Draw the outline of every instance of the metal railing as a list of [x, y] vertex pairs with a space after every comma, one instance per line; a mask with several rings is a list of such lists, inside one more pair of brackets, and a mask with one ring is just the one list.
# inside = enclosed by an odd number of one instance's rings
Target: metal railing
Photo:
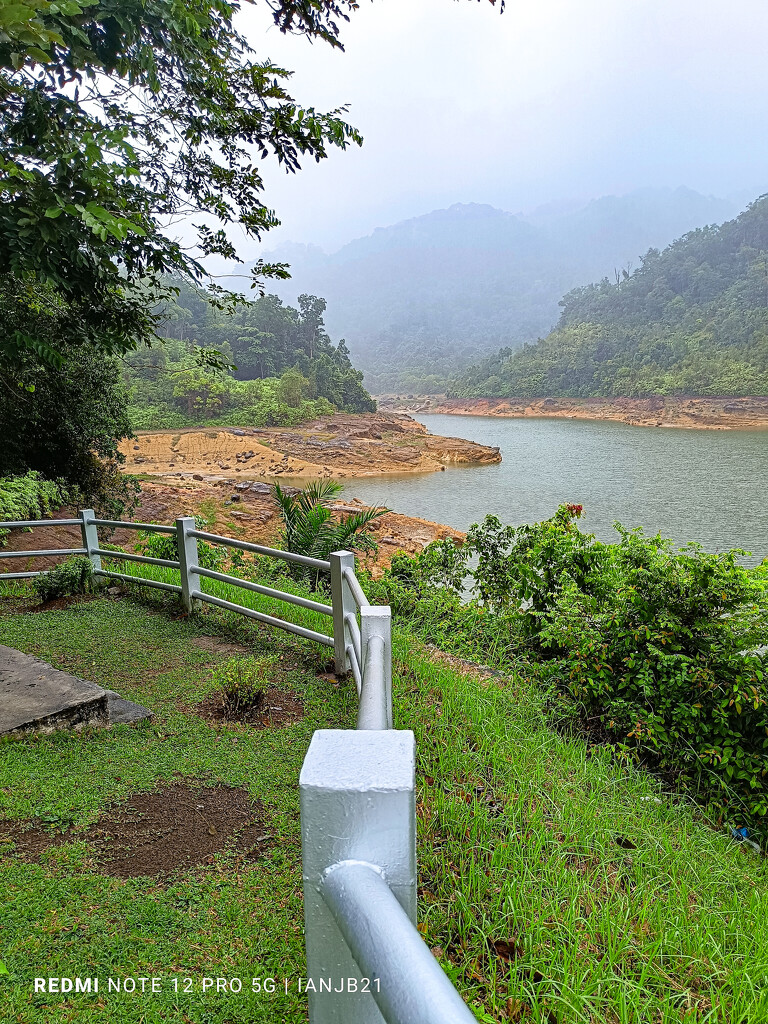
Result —
[[[333, 648], [336, 673], [353, 675], [358, 693], [357, 730], [317, 730], [313, 736], [300, 775], [302, 853], [310, 1024], [471, 1024], [475, 1019], [423, 941], [416, 927], [417, 866], [416, 859], [415, 740], [412, 731], [393, 729], [391, 615], [389, 607], [370, 605], [355, 573], [354, 554], [341, 550], [324, 561], [198, 530], [193, 517], [178, 518], [174, 526], [98, 519], [93, 510], [82, 510], [76, 519], [0, 522], [0, 529], [78, 525], [83, 547], [40, 551], [0, 551], [0, 558], [86, 555], [96, 575], [177, 593], [190, 614], [206, 602]], [[300, 565], [330, 574], [331, 605], [209, 569], [199, 563], [198, 540]], [[202, 589], [201, 579], [211, 579], [332, 618], [331, 636], [216, 596]], [[120, 528], [175, 535], [178, 559], [155, 558], [101, 547], [98, 528]], [[103, 569], [103, 557], [179, 570], [180, 585]], [[38, 576], [40, 572], [0, 573], [0, 581]]]

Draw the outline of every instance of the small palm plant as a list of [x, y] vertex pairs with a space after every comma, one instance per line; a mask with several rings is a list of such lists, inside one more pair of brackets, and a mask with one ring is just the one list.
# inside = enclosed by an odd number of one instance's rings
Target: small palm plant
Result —
[[[368, 552], [377, 550], [377, 545], [368, 528], [370, 523], [386, 514], [390, 510], [386, 508], [371, 509], [355, 513], [342, 520], [334, 520], [329, 506], [343, 489], [339, 483], [327, 480], [312, 482], [297, 495], [287, 495], [276, 482], [274, 491], [283, 523], [282, 543], [285, 550], [318, 559], [327, 560], [332, 552], [342, 550]], [[311, 574], [299, 564], [291, 568], [300, 578]]]

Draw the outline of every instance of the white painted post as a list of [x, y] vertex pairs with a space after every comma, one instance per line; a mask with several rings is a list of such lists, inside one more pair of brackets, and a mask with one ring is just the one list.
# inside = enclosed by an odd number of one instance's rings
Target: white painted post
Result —
[[100, 555], [94, 553], [99, 547], [98, 529], [92, 521], [97, 517], [93, 508], [79, 511], [79, 517], [81, 521], [81, 526], [82, 546], [86, 549], [87, 555], [91, 563], [94, 572], [99, 572], [102, 567]]
[[[393, 729], [392, 696], [392, 655], [391, 632], [391, 610], [389, 606], [368, 606], [361, 609], [360, 616], [361, 644], [362, 666], [361, 664], [362, 686], [363, 690], [372, 685], [383, 687], [383, 694], [380, 699], [384, 702], [386, 711], [386, 728]], [[383, 677], [380, 681], [366, 678], [366, 667], [368, 663], [368, 651], [369, 643], [374, 637], [381, 638], [383, 645], [382, 669]], [[367, 707], [376, 700], [370, 692], [365, 699]]]
[[186, 611], [191, 614], [199, 608], [202, 603], [192, 595], [200, 588], [199, 576], [191, 571], [198, 565], [198, 553], [197, 538], [189, 536], [190, 532], [196, 529], [194, 518], [190, 517], [184, 517], [176, 519], [176, 537], [182, 589], [181, 599]]
[[417, 885], [415, 793], [415, 743], [412, 731], [368, 731], [322, 730], [314, 734], [301, 771], [300, 784], [306, 949], [310, 1024], [385, 1024], [371, 992], [375, 986], [371, 978], [368, 993], [364, 993], [360, 970], [322, 894], [323, 883], [329, 869], [343, 861], [360, 861], [376, 867], [415, 927]]
[[355, 560], [353, 553], [345, 551], [331, 553], [329, 558], [331, 565], [330, 573], [333, 614], [333, 631], [335, 671], [337, 675], [346, 674], [350, 669], [346, 652], [346, 632], [344, 622], [346, 614], [356, 615], [357, 608], [354, 598], [344, 577], [344, 569], [354, 570]]

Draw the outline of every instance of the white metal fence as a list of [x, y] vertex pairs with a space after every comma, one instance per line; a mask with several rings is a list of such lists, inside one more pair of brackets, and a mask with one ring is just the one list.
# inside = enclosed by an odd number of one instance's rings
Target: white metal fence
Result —
[[[357, 730], [318, 730], [313, 737], [301, 770], [300, 787], [308, 999], [311, 1024], [469, 1024], [476, 1020], [437, 963], [416, 928], [417, 867], [416, 862], [415, 741], [412, 731], [393, 729], [391, 616], [389, 607], [370, 605], [355, 574], [353, 553], [342, 551], [331, 554], [329, 562], [197, 530], [193, 517], [182, 517], [172, 526], [97, 519], [93, 510], [83, 510], [73, 519], [0, 522], [0, 529], [80, 526], [83, 546], [69, 549], [0, 552], [0, 559], [80, 555], [89, 557], [95, 575], [176, 593], [190, 613], [206, 602], [333, 648], [337, 674], [353, 673], [358, 693]], [[198, 540], [299, 564], [330, 575], [331, 605], [205, 568], [199, 563]], [[332, 633], [328, 635], [212, 595], [201, 588], [200, 578], [207, 578], [316, 612], [332, 619]], [[138, 530], [176, 536], [177, 559], [155, 558], [101, 547], [98, 528]], [[102, 559], [129, 561], [179, 570], [179, 585], [104, 569]], [[31, 578], [40, 572], [0, 573], [0, 580]]]

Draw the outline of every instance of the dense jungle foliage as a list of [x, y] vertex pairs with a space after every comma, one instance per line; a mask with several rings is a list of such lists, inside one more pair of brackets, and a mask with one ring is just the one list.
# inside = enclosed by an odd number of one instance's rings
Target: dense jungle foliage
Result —
[[661, 252], [649, 249], [637, 271], [573, 290], [561, 300], [562, 312], [557, 328], [545, 338], [514, 353], [507, 347], [453, 381], [451, 395], [496, 397], [698, 395], [740, 396], [768, 394], [768, 197], [761, 197], [737, 218], [722, 225], [690, 232]]
[[[172, 361], [154, 351], [154, 339], [176, 279], [204, 289], [211, 302], [228, 302], [203, 263], [210, 254], [241, 262], [224, 228], [234, 226], [255, 240], [279, 222], [264, 198], [263, 163], [271, 157], [287, 172], [299, 171], [302, 159], [324, 160], [331, 149], [362, 143], [359, 133], [342, 118], [343, 108], [325, 113], [295, 101], [284, 88], [291, 72], [268, 61], [234, 25], [240, 5], [223, 0], [190, 3], [150, 0], [134, 5], [95, 0], [54, 3], [23, 0], [0, 7], [0, 308], [4, 329], [0, 337], [0, 475], [18, 477], [34, 471], [77, 488], [82, 501], [116, 515], [130, 498], [130, 487], [119, 473], [117, 443], [132, 432], [119, 360], [129, 352], [176, 380], [172, 387], [138, 395], [139, 365], [126, 371], [136, 405], [142, 402], [194, 419], [255, 409], [284, 423], [331, 408], [369, 402], [340, 346], [330, 351], [319, 336], [310, 339], [310, 359], [267, 395], [229, 391], [221, 400], [205, 397], [206, 388], [217, 392], [216, 372], [227, 378], [220, 359], [201, 350], [175, 353]], [[277, 28], [340, 47], [339, 27], [358, 6], [350, 0], [283, 0], [266, 4]], [[258, 262], [249, 270], [250, 285], [262, 291], [264, 279], [287, 276], [287, 268]], [[183, 246], [165, 230], [176, 218], [194, 222], [191, 244]], [[281, 377], [295, 362], [253, 370], [246, 362], [240, 377]], [[270, 353], [278, 344], [264, 327]], [[258, 325], [243, 321], [243, 334]]]
[[[154, 0], [116, 5], [112, 0], [67, 0], [66, 4], [23, 0], [2, 6], [0, 36], [0, 273], [13, 300], [15, 316], [0, 340], [0, 358], [11, 362], [21, 355], [58, 366], [66, 359], [65, 344], [78, 343], [103, 353], [123, 353], [152, 340], [155, 324], [151, 295], [163, 294], [169, 273], [197, 283], [211, 281], [201, 259], [211, 253], [239, 261], [224, 226], [233, 225], [256, 240], [279, 221], [264, 199], [263, 162], [271, 157], [288, 172], [298, 171], [302, 157], [321, 161], [331, 149], [361, 143], [360, 134], [341, 117], [342, 109], [323, 113], [308, 104], [301, 106], [285, 91], [290, 72], [268, 61], [234, 25], [240, 5], [226, 0]], [[339, 26], [358, 5], [350, 0], [279, 0], [266, 4], [278, 29], [339, 46]], [[74, 311], [60, 332], [39, 332], [39, 288], [49, 288]], [[193, 245], [184, 247], [162, 229], [169, 219], [180, 217], [194, 226]], [[284, 268], [256, 264], [252, 283], [284, 273]]]
[[[20, 521], [37, 519], [47, 517], [67, 500], [68, 492], [59, 482], [42, 479], [39, 473], [32, 471], [22, 476], [12, 477], [0, 477], [0, 521]], [[7, 543], [8, 529], [0, 529], [0, 547]]]
[[[124, 380], [128, 393], [130, 419], [134, 429], [172, 428], [203, 423], [258, 425], [291, 425], [336, 410], [356, 412], [375, 411], [375, 403], [362, 385], [362, 374], [353, 367], [343, 339], [335, 346], [324, 329], [325, 300], [314, 296], [300, 295], [297, 308], [285, 305], [275, 296], [269, 294], [254, 302], [240, 301], [234, 308], [222, 309], [210, 294], [191, 288], [178, 279], [173, 282], [178, 294], [161, 308], [163, 341], [129, 354], [124, 361]], [[200, 359], [200, 352], [221, 354], [213, 366]]]
[[610, 739], [619, 755], [640, 760], [661, 771], [675, 785], [713, 807], [726, 823], [749, 826], [768, 839], [768, 648], [762, 647], [768, 635], [768, 562], [750, 569], [738, 564], [739, 550], [710, 555], [693, 543], [677, 551], [670, 541], [616, 524], [618, 543], [603, 543], [576, 527], [582, 506], [564, 506], [547, 522], [518, 527], [504, 526], [493, 516], [472, 527], [461, 550], [450, 541], [437, 541], [415, 556], [398, 555], [380, 580], [365, 583], [371, 599], [388, 603], [435, 645], [480, 661], [534, 674], [551, 691], [557, 715], [600, 739]]

